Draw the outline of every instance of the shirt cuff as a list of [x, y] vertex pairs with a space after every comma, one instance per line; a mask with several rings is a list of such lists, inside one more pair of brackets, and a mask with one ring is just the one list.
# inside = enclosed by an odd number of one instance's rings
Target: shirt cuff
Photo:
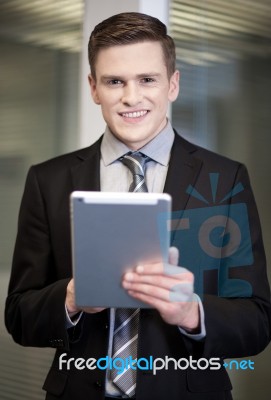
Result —
[[66, 320], [66, 329], [68, 329], [76, 326], [80, 320], [83, 313], [83, 311], [80, 312], [71, 317], [67, 309], [66, 305], [65, 304]]
[[192, 334], [184, 330], [183, 328], [179, 327], [178, 327], [181, 333], [189, 338], [190, 338], [196, 341], [199, 341], [205, 338], [206, 336], [205, 317], [203, 306], [202, 302], [200, 298], [197, 294], [194, 294], [194, 296], [198, 302], [199, 306], [200, 318], [200, 332], [196, 334]]

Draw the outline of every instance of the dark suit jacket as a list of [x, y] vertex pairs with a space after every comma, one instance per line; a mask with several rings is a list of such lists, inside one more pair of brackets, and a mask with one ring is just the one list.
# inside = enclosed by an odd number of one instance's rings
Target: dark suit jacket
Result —
[[[53, 347], [57, 349], [55, 358], [44, 385], [48, 399], [79, 400], [104, 398], [105, 371], [72, 368], [68, 371], [59, 369], [58, 359], [61, 353], [67, 353], [67, 357], [99, 358], [107, 355], [108, 335], [108, 310], [95, 314], [85, 314], [75, 328], [66, 330], [64, 305], [67, 285], [72, 275], [69, 210], [69, 194], [75, 190], [100, 190], [99, 168], [101, 139], [92, 146], [51, 160], [31, 168], [28, 175], [19, 216], [19, 224], [8, 297], [6, 304], [6, 326], [16, 342], [26, 346]], [[229, 268], [219, 276], [221, 271], [213, 268], [202, 272], [205, 295], [203, 301], [205, 313], [206, 339], [197, 342], [182, 335], [176, 327], [166, 324], [155, 310], [142, 310], [140, 318], [139, 345], [139, 357], [172, 357], [176, 359], [208, 357], [233, 358], [255, 355], [266, 347], [270, 339], [270, 296], [266, 273], [265, 258], [258, 215], [245, 166], [194, 145], [176, 135], [173, 147], [164, 191], [172, 195], [174, 211], [209, 207], [187, 190], [190, 184], [206, 198], [210, 198], [210, 173], [219, 173], [219, 184], [217, 188], [216, 199], [223, 199], [239, 182], [245, 188], [225, 203], [245, 203], [248, 209], [254, 264]], [[224, 368], [217, 370], [174, 370], [171, 364], [168, 370], [158, 371], [156, 376], [149, 371], [138, 370], [136, 400], [209, 400], [230, 399], [231, 384]], [[252, 295], [246, 298], [234, 293], [226, 297], [218, 296], [218, 279], [239, 279], [251, 283]], [[182, 249], [177, 236], [173, 234], [172, 243]]]

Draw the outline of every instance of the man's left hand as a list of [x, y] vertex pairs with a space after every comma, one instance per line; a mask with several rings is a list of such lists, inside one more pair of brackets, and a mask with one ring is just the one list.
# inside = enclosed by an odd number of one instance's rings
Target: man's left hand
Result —
[[192, 272], [182, 267], [178, 267], [178, 250], [171, 246], [169, 254], [169, 264], [160, 263], [146, 264], [138, 266], [132, 271], [127, 272], [123, 278], [123, 286], [131, 296], [145, 303], [158, 310], [164, 321], [170, 324], [179, 326], [188, 332], [193, 333], [198, 331], [200, 323], [199, 307], [197, 299], [195, 298], [193, 289], [194, 283], [194, 276]]

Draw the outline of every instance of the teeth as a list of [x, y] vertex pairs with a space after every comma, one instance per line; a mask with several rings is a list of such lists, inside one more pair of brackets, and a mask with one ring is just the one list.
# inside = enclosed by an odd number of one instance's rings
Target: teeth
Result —
[[141, 117], [147, 114], [147, 111], [136, 111], [138, 112], [122, 113], [122, 117], [123, 116], [127, 118], [136, 118]]

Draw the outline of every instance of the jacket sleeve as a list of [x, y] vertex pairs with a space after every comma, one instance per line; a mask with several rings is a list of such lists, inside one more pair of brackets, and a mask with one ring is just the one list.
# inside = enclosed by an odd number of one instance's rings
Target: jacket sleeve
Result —
[[[238, 194], [232, 193], [229, 209], [233, 205], [244, 204], [246, 209], [249, 228], [249, 232], [240, 227], [242, 239], [246, 240], [245, 235], [249, 235], [248, 241], [249, 246], [243, 248], [240, 256], [247, 260], [246, 252], [251, 251], [252, 256], [250, 264], [240, 262], [234, 266], [234, 256], [230, 266], [222, 260], [218, 273], [218, 294], [211, 293], [203, 295], [203, 303], [205, 316], [206, 338], [200, 342], [196, 342], [186, 337], [182, 337], [190, 353], [194, 353], [204, 357], [214, 357], [229, 358], [246, 357], [258, 354], [267, 346], [270, 340], [271, 322], [270, 291], [267, 276], [265, 255], [259, 218], [247, 171], [243, 165], [239, 165], [235, 180], [234, 187], [241, 184], [243, 188]], [[246, 215], [241, 215], [240, 222], [244, 219]]]
[[34, 166], [28, 174], [19, 214], [18, 230], [13, 259], [12, 269], [5, 312], [5, 321], [8, 332], [12, 335], [15, 342], [25, 346], [69, 348], [69, 335], [66, 329], [65, 320], [65, 303], [66, 289], [69, 279], [70, 270], [63, 265], [63, 272], [56, 268], [55, 258], [52, 246], [51, 233], [45, 201], [42, 195]]

